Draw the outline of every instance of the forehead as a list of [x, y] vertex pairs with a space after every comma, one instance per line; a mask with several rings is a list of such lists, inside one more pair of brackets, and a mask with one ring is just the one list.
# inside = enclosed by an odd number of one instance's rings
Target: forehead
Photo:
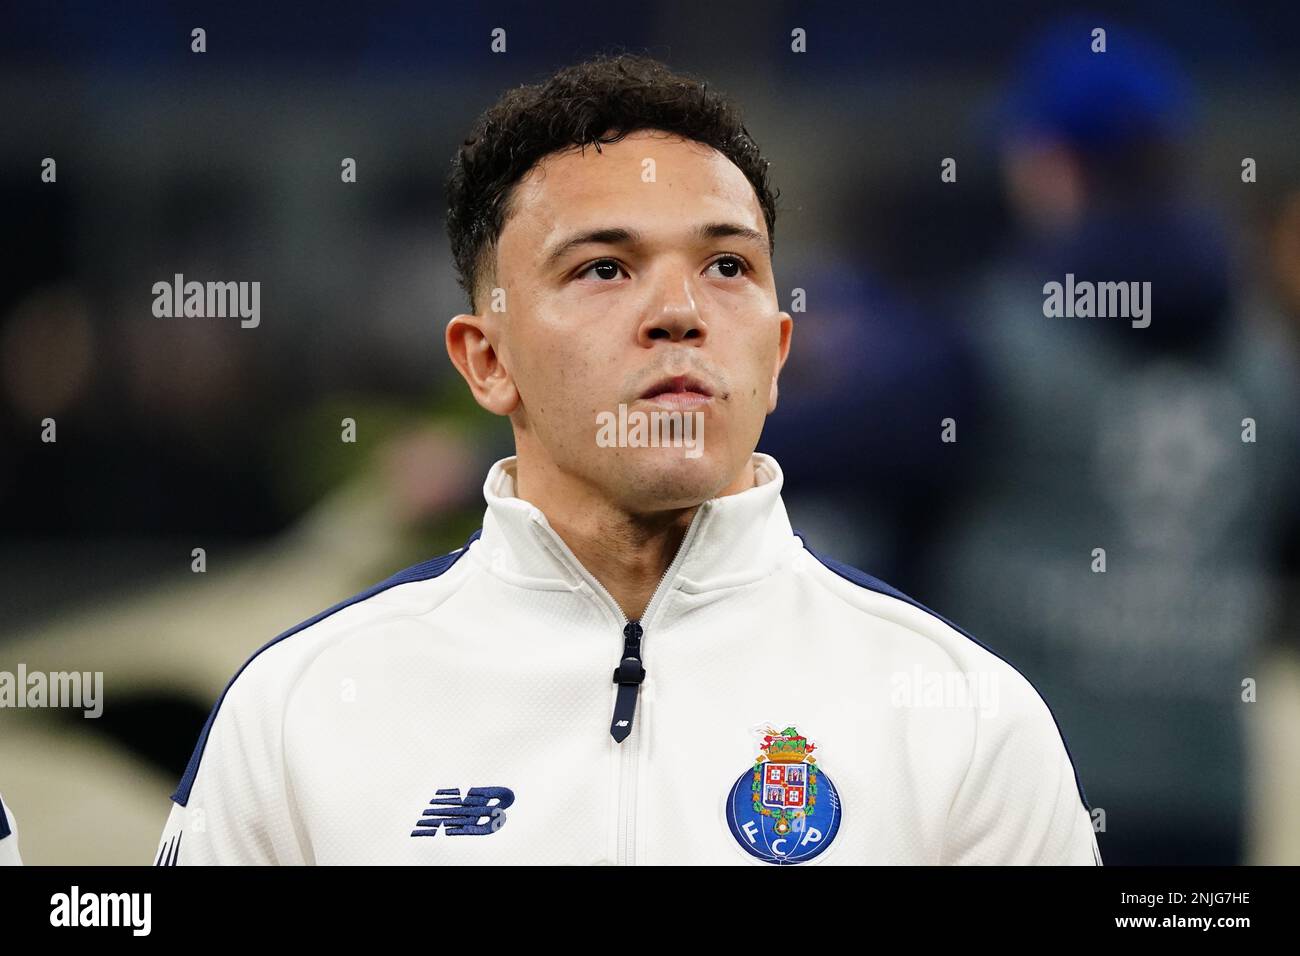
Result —
[[511, 200], [512, 211], [498, 241], [502, 257], [520, 255], [538, 263], [551, 240], [580, 230], [608, 226], [628, 226], [644, 233], [649, 240], [685, 237], [700, 222], [731, 221], [768, 234], [762, 209], [751, 183], [734, 163], [712, 147], [663, 132], [639, 130], [614, 143], [572, 148], [543, 158], [517, 185]]

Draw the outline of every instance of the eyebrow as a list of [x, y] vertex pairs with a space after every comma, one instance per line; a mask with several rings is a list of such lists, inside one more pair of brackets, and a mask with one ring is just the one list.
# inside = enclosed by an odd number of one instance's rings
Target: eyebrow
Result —
[[[544, 265], [549, 268], [575, 248], [586, 244], [623, 245], [638, 243], [644, 238], [639, 231], [626, 227], [604, 227], [580, 232], [561, 241], [545, 256]], [[738, 224], [725, 222], [701, 224], [694, 232], [694, 238], [701, 242], [720, 238], [736, 238], [760, 247], [765, 251], [769, 251], [767, 239], [758, 231]]]

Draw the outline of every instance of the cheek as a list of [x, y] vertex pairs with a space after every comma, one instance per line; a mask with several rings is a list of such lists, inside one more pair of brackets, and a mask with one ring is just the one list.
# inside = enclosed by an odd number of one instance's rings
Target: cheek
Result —
[[607, 406], [616, 406], [618, 391], [608, 385], [611, 364], [584, 351], [576, 351], [557, 346], [555, 336], [532, 343], [519, 343], [519, 354], [523, 356], [516, 378], [524, 403], [534, 414], [543, 416], [548, 430], [555, 435], [596, 430], [596, 414]]
[[747, 391], [753, 391], [747, 397], [753, 400], [760, 399], [765, 402], [769, 391], [779, 351], [779, 341], [775, 335], [754, 338], [747, 353]]

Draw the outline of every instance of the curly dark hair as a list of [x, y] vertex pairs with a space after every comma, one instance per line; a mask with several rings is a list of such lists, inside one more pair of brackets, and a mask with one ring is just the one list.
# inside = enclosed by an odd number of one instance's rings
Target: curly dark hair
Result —
[[725, 96], [698, 79], [671, 71], [664, 63], [644, 55], [604, 54], [561, 70], [542, 83], [515, 87], [479, 117], [469, 138], [457, 150], [447, 182], [447, 227], [460, 285], [468, 297], [471, 311], [476, 311], [476, 294], [481, 282], [495, 273], [495, 245], [512, 211], [513, 188], [537, 162], [552, 153], [576, 146], [617, 142], [636, 130], [659, 129], [712, 147], [732, 161], [751, 182], [766, 219], [770, 250], [774, 245], [777, 192], [770, 190], [768, 164], [743, 124], [738, 108]]

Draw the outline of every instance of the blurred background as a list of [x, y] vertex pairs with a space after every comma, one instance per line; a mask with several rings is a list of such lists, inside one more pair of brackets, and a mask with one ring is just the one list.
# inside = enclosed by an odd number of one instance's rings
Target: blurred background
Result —
[[[513, 451], [508, 425], [476, 409], [443, 352], [442, 327], [463, 308], [443, 227], [443, 183], [458, 142], [502, 91], [601, 51], [648, 52], [736, 97], [780, 187], [775, 270], [783, 309], [805, 290], [781, 400], [758, 446], [783, 464], [790, 517], [814, 547], [886, 580], [963, 626], [1018, 667], [1051, 703], [1093, 806], [1105, 812], [1099, 841], [1106, 863], [1300, 863], [1300, 8], [1293, 3], [1157, 3], [925, 5], [749, 4], [316, 4], [295, 9], [231, 0], [221, 4], [5, 4], [0, 30], [0, 671], [104, 671], [105, 711], [96, 721], [75, 710], [0, 710], [0, 791], [18, 819], [28, 864], [150, 863], [175, 789], [208, 710], [241, 662], [273, 636], [407, 565], [459, 547], [482, 519], [481, 483], [491, 462]], [[154, 318], [151, 286], [173, 277], [262, 282], [261, 321]], [[1116, 318], [1044, 318], [1042, 285], [1078, 279], [1152, 282], [1151, 327]], [[207, 53], [190, 52], [192, 28], [206, 29]], [[340, 182], [343, 158], [356, 159], [357, 182]], [[505, 29], [506, 53], [490, 52], [491, 30]], [[1093, 28], [1106, 29], [1106, 53], [1091, 53]], [[57, 182], [41, 182], [44, 158], [57, 160]], [[356, 420], [356, 442], [340, 441], [342, 419]], [[943, 159], [956, 159], [956, 182], [940, 181]], [[795, 28], [806, 30], [807, 53], [790, 51]], [[44, 418], [56, 420], [57, 442], [41, 441]], [[76, 820], [93, 803], [93, 837]], [[949, 417], [958, 441], [939, 440]]]

